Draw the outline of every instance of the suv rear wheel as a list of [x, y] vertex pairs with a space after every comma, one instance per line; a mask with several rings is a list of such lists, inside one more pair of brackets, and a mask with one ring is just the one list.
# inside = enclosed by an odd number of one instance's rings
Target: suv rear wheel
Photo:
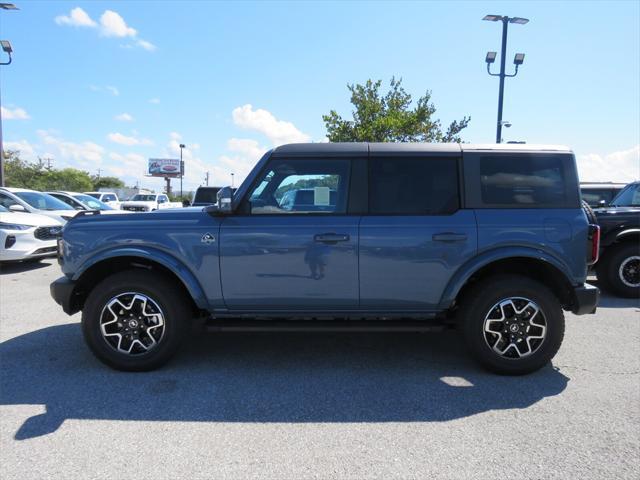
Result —
[[183, 294], [171, 280], [157, 273], [139, 270], [128, 270], [110, 276], [95, 286], [86, 300], [82, 315], [82, 328], [85, 340], [91, 350], [99, 360], [115, 369], [129, 371], [146, 371], [154, 369], [166, 363], [175, 353], [189, 329], [191, 318], [191, 308]]
[[633, 298], [640, 297], [640, 246], [634, 243], [623, 243], [609, 248], [602, 259], [596, 265], [596, 271], [597, 277], [603, 288], [621, 296]]
[[497, 373], [515, 375], [530, 373], [546, 365], [556, 354], [563, 340], [565, 326], [563, 313], [559, 300], [548, 288], [538, 282], [523, 276], [511, 275], [488, 277], [465, 294], [459, 313], [463, 334], [471, 353], [483, 366]]

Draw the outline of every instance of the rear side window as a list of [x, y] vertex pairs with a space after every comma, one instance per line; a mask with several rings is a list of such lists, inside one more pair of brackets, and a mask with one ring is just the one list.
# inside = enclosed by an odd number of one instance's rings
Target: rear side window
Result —
[[496, 156], [480, 156], [480, 190], [482, 202], [486, 205], [509, 206], [564, 206], [567, 202], [565, 167], [561, 155], [496, 155]]
[[397, 157], [372, 157], [369, 161], [370, 168], [369, 177], [369, 213], [373, 215], [444, 215], [454, 213], [459, 207], [459, 190], [457, 164], [457, 159], [453, 157]]

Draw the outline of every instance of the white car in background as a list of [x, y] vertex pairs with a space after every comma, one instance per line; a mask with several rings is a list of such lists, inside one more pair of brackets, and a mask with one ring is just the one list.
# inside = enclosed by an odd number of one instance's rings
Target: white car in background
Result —
[[114, 214], [131, 213], [116, 209], [90, 195], [78, 192], [58, 191], [51, 191], [49, 192], [45, 192], [77, 210], [83, 211], [90, 210], [98, 210], [102, 214]]
[[129, 201], [122, 202], [121, 209], [132, 212], [148, 212], [162, 209], [179, 208], [183, 207], [182, 203], [178, 202], [170, 202], [168, 196], [165, 194], [158, 194], [153, 193], [149, 194], [136, 194]]
[[38, 214], [14, 212], [0, 205], [0, 262], [36, 259], [56, 255], [57, 249], [57, 238], [62, 229], [62, 223], [54, 218]]
[[55, 219], [64, 224], [78, 213], [74, 208], [47, 194], [33, 190], [7, 187], [0, 187], [0, 204], [10, 211], [44, 215]]
[[121, 203], [117, 195], [113, 192], [84, 192], [84, 194], [89, 195], [98, 200], [102, 202], [107, 204], [116, 210], [120, 209]]

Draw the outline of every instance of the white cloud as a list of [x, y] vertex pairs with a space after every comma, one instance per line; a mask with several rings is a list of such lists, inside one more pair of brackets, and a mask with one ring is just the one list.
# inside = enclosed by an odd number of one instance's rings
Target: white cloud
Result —
[[134, 121], [134, 118], [129, 114], [125, 112], [125, 113], [120, 114], [115, 116], [114, 119], [119, 121], [126, 122], [130, 122]]
[[116, 12], [111, 10], [107, 10], [100, 16], [101, 33], [103, 36], [112, 37], [117, 37], [121, 38], [126, 37], [134, 37], [137, 35], [137, 31], [133, 28], [128, 26], [122, 17]]
[[54, 20], [56, 24], [61, 25], [65, 25], [77, 27], [88, 27], [92, 28], [97, 26], [96, 22], [90, 18], [90, 17], [81, 7], [76, 7], [70, 11], [69, 15], [61, 15], [57, 16]]
[[160, 103], [160, 99], [156, 98], [150, 98], [148, 102], [152, 104], [158, 104]]
[[148, 41], [141, 39], [139, 39], [136, 43], [136, 45], [148, 51], [154, 51], [158, 48], [155, 45]]
[[640, 144], [630, 149], [611, 153], [603, 156], [598, 154], [589, 154], [577, 155], [577, 164], [581, 182], [590, 181], [598, 181], [629, 182], [640, 179]]
[[76, 7], [67, 15], [60, 15], [54, 18], [55, 24], [79, 27], [99, 28], [100, 35], [104, 37], [111, 37], [125, 39], [131, 39], [132, 43], [119, 45], [123, 48], [129, 49], [135, 46], [139, 47], [147, 51], [155, 51], [157, 48], [154, 44], [144, 39], [138, 38], [138, 33], [136, 29], [128, 25], [122, 16], [117, 12], [110, 10], [105, 10], [99, 20], [99, 26], [82, 8]]
[[102, 163], [105, 150], [102, 146], [90, 141], [86, 141], [78, 143], [65, 140], [60, 138], [50, 131], [43, 130], [39, 130], [38, 134], [44, 146], [50, 150], [44, 155], [49, 155], [60, 162], [55, 166], [62, 167], [68, 166], [88, 170], [92, 170], [99, 167]]
[[114, 86], [105, 86], [89, 85], [89, 89], [95, 92], [105, 92], [109, 93], [114, 96], [119, 96], [120, 93], [118, 88]]
[[134, 137], [135, 136], [127, 136], [120, 133], [110, 133], [106, 136], [111, 142], [123, 145], [130, 146], [140, 145], [145, 146], [149, 146], [154, 144], [150, 139]]
[[119, 96], [120, 92], [119, 91], [116, 87], [112, 86], [106, 86], [105, 89], [110, 92], [113, 96]]
[[279, 120], [267, 110], [261, 109], [254, 110], [252, 104], [246, 104], [233, 110], [232, 115], [234, 124], [244, 129], [257, 131], [265, 135], [275, 146], [287, 143], [293, 143], [308, 142], [310, 137], [297, 129], [293, 123], [285, 121]]
[[26, 120], [31, 119], [29, 115], [24, 109], [20, 108], [16, 108], [12, 109], [3, 107], [0, 107], [0, 115], [3, 120]]
[[4, 150], [16, 151], [20, 152], [20, 158], [27, 160], [34, 160], [36, 156], [34, 146], [30, 144], [27, 140], [22, 140], [18, 141], [9, 141], [3, 142], [3, 146]]

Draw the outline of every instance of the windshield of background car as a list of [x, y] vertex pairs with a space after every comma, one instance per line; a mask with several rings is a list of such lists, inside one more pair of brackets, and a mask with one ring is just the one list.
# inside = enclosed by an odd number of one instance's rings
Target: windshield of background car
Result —
[[37, 192], [14, 192], [15, 195], [36, 209], [45, 210], [74, 210], [74, 208], [50, 195]]
[[220, 189], [216, 187], [206, 188], [201, 188], [203, 187], [197, 189], [193, 203], [206, 204], [213, 204], [217, 203], [217, 194]]
[[582, 197], [589, 205], [594, 206], [598, 206], [602, 200], [607, 204], [609, 204], [612, 199], [615, 195], [616, 191], [609, 189], [591, 189], [593, 188], [585, 189], [587, 188], [581, 190]]
[[88, 207], [93, 210], [113, 210], [113, 208], [89, 195], [81, 194], [79, 195], [74, 195], [73, 197], [81, 202]]
[[156, 201], [156, 195], [151, 195], [135, 194], [131, 199], [131, 201]]
[[636, 207], [640, 206], [640, 184], [633, 184], [626, 187], [615, 197], [611, 203], [611, 205], [618, 206]]

